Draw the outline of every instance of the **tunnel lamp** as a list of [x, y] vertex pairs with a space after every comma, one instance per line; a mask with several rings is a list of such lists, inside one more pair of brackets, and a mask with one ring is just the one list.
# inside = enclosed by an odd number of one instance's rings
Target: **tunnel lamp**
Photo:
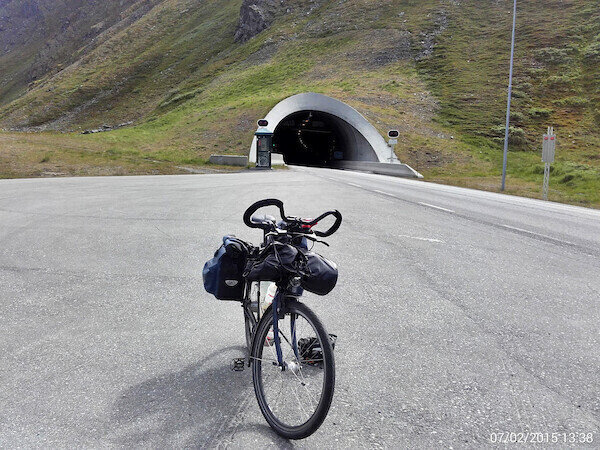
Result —
[[257, 155], [256, 162], [257, 160], [256, 168], [265, 169], [271, 169], [271, 152], [273, 145], [273, 133], [267, 128], [268, 124], [268, 120], [262, 119], [257, 122], [259, 128], [255, 133], [257, 144]]
[[388, 135], [389, 139], [388, 144], [391, 150], [389, 161], [391, 163], [393, 163], [396, 158], [395, 156], [395, 152], [394, 148], [397, 143], [398, 143], [399, 131], [397, 130], [389, 130]]

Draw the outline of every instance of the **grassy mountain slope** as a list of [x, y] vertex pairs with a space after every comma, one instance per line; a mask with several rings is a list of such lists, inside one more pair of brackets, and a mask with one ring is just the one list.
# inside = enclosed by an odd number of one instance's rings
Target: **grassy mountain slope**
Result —
[[[502, 125], [504, 121], [512, 2], [505, 0], [380, 0], [295, 0], [288, 3], [289, 11], [275, 13], [272, 25], [245, 43], [234, 40], [242, 0], [162, 0], [148, 6], [144, 13], [132, 18], [125, 9], [116, 25], [102, 33], [98, 43], [84, 48], [71, 64], [50, 70], [23, 93], [4, 84], [4, 97], [17, 97], [0, 108], [0, 127], [33, 130], [76, 130], [133, 121], [135, 126], [92, 135], [46, 133], [34, 135], [0, 132], [0, 155], [10, 147], [10, 157], [0, 158], [0, 170], [6, 177], [49, 173], [115, 173], [172, 172], [203, 165], [211, 153], [247, 153], [256, 120], [285, 96], [313, 90], [345, 101], [361, 111], [383, 133], [393, 126], [403, 133], [397, 155], [433, 180], [493, 190], [499, 186]], [[551, 182], [552, 199], [600, 206], [600, 0], [530, 0], [519, 8], [513, 119], [509, 165], [509, 192], [537, 196], [541, 187], [542, 167], [539, 155], [539, 138], [547, 125], [555, 125], [561, 142]], [[552, 21], [540, 21], [540, 10]]]
[[21, 95], [28, 87], [32, 87], [42, 79], [56, 73], [104, 41], [105, 36], [117, 29], [128, 26], [135, 18], [144, 14], [153, 4], [149, 1], [127, 0], [111, 0], [89, 3], [78, 0], [0, 0], [0, 104], [5, 104]]

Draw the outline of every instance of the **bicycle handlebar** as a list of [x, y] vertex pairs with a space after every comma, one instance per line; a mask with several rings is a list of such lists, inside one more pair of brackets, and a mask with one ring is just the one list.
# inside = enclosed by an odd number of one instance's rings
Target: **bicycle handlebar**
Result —
[[[276, 199], [266, 199], [255, 202], [245, 212], [243, 216], [243, 220], [246, 225], [251, 228], [259, 228], [265, 230], [270, 230], [272, 225], [265, 223], [258, 223], [251, 220], [252, 216], [258, 209], [269, 206], [274, 206], [278, 208], [280, 212], [281, 219], [285, 221], [290, 222], [298, 219], [286, 217], [284, 210], [283, 201]], [[338, 230], [342, 222], [342, 216], [340, 212], [336, 210], [332, 211], [329, 211], [323, 214], [309, 222], [302, 220], [303, 225], [313, 226], [326, 217], [333, 215], [336, 219], [333, 225], [326, 231], [313, 230], [314, 234], [319, 237], [328, 237]]]

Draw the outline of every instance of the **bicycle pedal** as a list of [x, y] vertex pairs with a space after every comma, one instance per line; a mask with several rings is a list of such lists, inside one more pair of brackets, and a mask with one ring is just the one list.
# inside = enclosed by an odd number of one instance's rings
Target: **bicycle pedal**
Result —
[[234, 358], [232, 361], [231, 366], [230, 366], [232, 371], [243, 371], [245, 367], [245, 358]]

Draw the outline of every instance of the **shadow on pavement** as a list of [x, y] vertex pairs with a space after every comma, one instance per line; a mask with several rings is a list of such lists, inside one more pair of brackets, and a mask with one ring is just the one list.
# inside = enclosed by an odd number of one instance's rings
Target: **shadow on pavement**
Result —
[[[292, 448], [293, 444], [275, 434], [265, 422], [259, 409], [255, 406], [256, 415], [250, 423], [247, 416], [237, 424], [237, 415], [256, 402], [253, 390], [251, 372], [248, 368], [242, 372], [230, 371], [230, 359], [245, 352], [245, 346], [232, 346], [215, 351], [198, 363], [189, 365], [177, 372], [162, 374], [131, 387], [122, 393], [115, 404], [110, 424], [113, 436], [119, 445], [130, 447], [148, 446], [157, 447], [213, 447], [227, 445], [231, 436], [249, 433], [261, 436], [270, 443], [282, 448]], [[220, 359], [218, 367], [203, 368], [214, 358]]]

